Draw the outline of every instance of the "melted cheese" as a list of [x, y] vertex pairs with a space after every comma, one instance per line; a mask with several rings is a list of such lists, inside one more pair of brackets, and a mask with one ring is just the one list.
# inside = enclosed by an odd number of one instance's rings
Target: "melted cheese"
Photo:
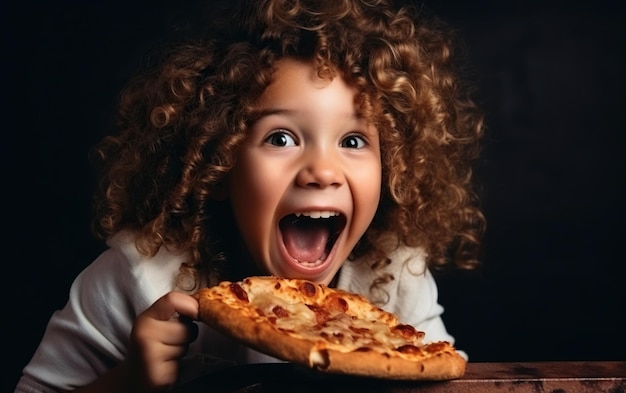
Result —
[[[421, 346], [421, 335], [416, 335], [408, 340], [397, 333], [393, 332], [388, 324], [377, 319], [375, 313], [371, 313], [370, 319], [366, 319], [348, 310], [347, 312], [322, 307], [323, 311], [325, 322], [319, 323], [316, 313], [306, 304], [295, 299], [287, 299], [268, 292], [248, 291], [250, 306], [257, 310], [257, 317], [269, 321], [278, 329], [298, 338], [308, 340], [314, 343], [321, 343], [322, 347], [344, 352], [350, 352], [364, 347], [384, 353], [394, 353], [403, 357], [409, 356], [396, 351], [396, 348], [406, 345]], [[286, 313], [274, 311], [277, 306], [283, 309]]]
[[212, 298], [225, 303], [258, 322], [270, 324], [280, 331], [291, 336], [311, 343], [311, 364], [323, 365], [327, 361], [324, 348], [345, 353], [365, 349], [413, 360], [428, 356], [428, 348], [422, 344], [423, 333], [405, 325], [400, 329], [393, 329], [400, 324], [397, 317], [372, 305], [363, 297], [338, 290], [334, 290], [302, 280], [289, 280], [256, 278], [256, 280], [247, 279], [238, 283], [223, 282], [216, 287], [211, 288]]

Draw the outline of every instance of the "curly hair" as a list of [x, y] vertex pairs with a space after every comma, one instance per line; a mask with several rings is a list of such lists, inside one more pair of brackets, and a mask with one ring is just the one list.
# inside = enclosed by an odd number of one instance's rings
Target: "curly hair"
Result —
[[360, 108], [379, 130], [383, 173], [381, 202], [373, 221], [355, 248], [350, 258], [367, 257], [374, 269], [386, 264], [390, 248], [402, 244], [425, 249], [430, 267], [450, 265], [466, 268], [476, 267], [485, 221], [472, 188], [472, 165], [479, 153], [479, 142], [483, 132], [482, 113], [469, 96], [469, 91], [462, 82], [452, 55], [455, 44], [453, 33], [435, 19], [425, 19], [415, 7], [395, 5], [385, 0], [263, 0], [237, 4], [236, 24], [230, 23], [223, 30], [205, 25], [203, 32], [169, 47], [156, 65], [135, 77], [123, 92], [119, 108], [119, 134], [105, 138], [94, 150], [101, 178], [95, 199], [94, 232], [103, 240], [126, 228], [137, 232], [137, 248], [146, 255], [155, 255], [161, 246], [189, 255], [180, 277], [193, 277], [185, 286], [192, 290], [202, 277], [234, 269], [227, 263], [236, 229], [226, 201], [219, 197], [240, 145], [254, 117], [254, 104], [272, 80], [276, 62], [285, 56], [315, 61], [320, 77], [333, 78], [337, 73], [360, 91]]

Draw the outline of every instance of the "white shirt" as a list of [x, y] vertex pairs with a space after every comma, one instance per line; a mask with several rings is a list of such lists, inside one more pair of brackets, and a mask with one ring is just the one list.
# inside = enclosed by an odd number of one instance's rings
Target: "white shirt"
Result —
[[[113, 237], [108, 243], [109, 248], [78, 275], [71, 287], [68, 301], [65, 307], [52, 315], [43, 338], [32, 359], [26, 366], [15, 392], [55, 392], [61, 390], [72, 390], [92, 382], [126, 357], [130, 332], [135, 318], [164, 294], [176, 289], [175, 282], [183, 257], [161, 249], [155, 257], [145, 257], [136, 250], [132, 234], [125, 232]], [[454, 339], [447, 332], [441, 318], [444, 309], [437, 302], [437, 289], [435, 281], [426, 267], [423, 250], [405, 247], [397, 250], [391, 255], [392, 262], [387, 268], [386, 273], [392, 274], [394, 279], [384, 287], [385, 293], [378, 294], [389, 298], [382, 308], [397, 315], [403, 323], [407, 323], [426, 333], [425, 342], [443, 340], [454, 343]], [[280, 361], [241, 345], [200, 323], [198, 337], [190, 346], [188, 354], [181, 364], [181, 383], [217, 367], [226, 365]], [[370, 297], [370, 285], [378, 273], [360, 261], [346, 261], [341, 269], [337, 287]]]

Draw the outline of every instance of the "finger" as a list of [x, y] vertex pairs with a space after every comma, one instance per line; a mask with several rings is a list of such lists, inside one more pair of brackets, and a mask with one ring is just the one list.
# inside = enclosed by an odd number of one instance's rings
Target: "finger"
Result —
[[198, 315], [198, 303], [194, 298], [186, 294], [172, 291], [158, 299], [146, 312], [152, 318], [164, 321], [170, 320], [172, 318], [176, 319], [181, 315], [196, 320]]
[[181, 321], [169, 321], [163, 322], [162, 331], [164, 332], [162, 342], [167, 345], [185, 345], [195, 340], [198, 336], [199, 329], [196, 323], [192, 321], [185, 322]]
[[187, 319], [196, 320], [198, 317], [198, 304], [197, 300], [190, 295], [178, 292], [170, 292], [170, 296], [172, 296], [172, 301], [174, 302], [175, 310], [179, 315], [179, 319]]

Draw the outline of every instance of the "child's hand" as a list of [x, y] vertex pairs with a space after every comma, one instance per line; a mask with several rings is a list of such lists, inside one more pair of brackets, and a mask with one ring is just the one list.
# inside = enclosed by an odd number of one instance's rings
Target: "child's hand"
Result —
[[150, 307], [138, 316], [135, 322], [131, 333], [129, 351], [127, 361], [130, 368], [131, 383], [140, 390], [158, 390], [170, 387], [176, 382], [178, 374], [178, 360], [185, 355], [190, 343], [197, 338], [198, 328], [194, 321], [198, 315], [198, 303], [193, 297], [179, 292], [170, 292], [159, 299]]

